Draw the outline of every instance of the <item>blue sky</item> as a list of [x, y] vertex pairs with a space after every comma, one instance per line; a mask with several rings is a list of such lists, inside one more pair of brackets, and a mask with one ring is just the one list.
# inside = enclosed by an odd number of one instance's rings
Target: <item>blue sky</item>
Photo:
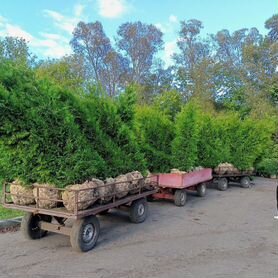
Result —
[[266, 34], [264, 27], [265, 20], [278, 12], [278, 0], [234, 0], [232, 1], [218, 0], [116, 0], [22, 0], [1, 0], [0, 11], [0, 36], [2, 37], [7, 35], [23, 37], [29, 42], [31, 50], [38, 56], [43, 58], [47, 57], [58, 58], [63, 55], [71, 53], [71, 49], [68, 43], [71, 38], [71, 34], [74, 27], [80, 20], [90, 22], [98, 20], [102, 22], [106, 33], [112, 40], [116, 34], [117, 28], [121, 23], [139, 20], [146, 23], [153, 23], [164, 32], [165, 49], [161, 52], [160, 56], [169, 64], [171, 55], [176, 48], [177, 33], [179, 28], [179, 20], [186, 20], [194, 18], [202, 21], [204, 26], [202, 33], [203, 36], [210, 33], [214, 33], [220, 30], [225, 29], [232, 31], [245, 27], [249, 28], [254, 27], [258, 28], [261, 33]]

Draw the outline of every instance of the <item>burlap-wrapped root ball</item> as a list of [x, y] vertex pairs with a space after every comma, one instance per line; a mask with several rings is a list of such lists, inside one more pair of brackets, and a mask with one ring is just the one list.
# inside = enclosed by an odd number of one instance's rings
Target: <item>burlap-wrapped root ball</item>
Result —
[[233, 165], [233, 164], [225, 162], [226, 163], [221, 163], [216, 167], [214, 168], [214, 172], [217, 174], [221, 175], [226, 174], [237, 174], [241, 172]]
[[[143, 175], [138, 171], [134, 171], [132, 172], [127, 174], [130, 181], [129, 187], [131, 195], [139, 192], [139, 188], [144, 186], [144, 182]], [[130, 179], [131, 176], [131, 181]]]
[[188, 173], [186, 171], [182, 171], [178, 169], [174, 168], [172, 169], [171, 169], [170, 173], [184, 174]]
[[131, 177], [129, 178], [125, 175], [119, 175], [119, 176], [115, 178], [115, 183], [116, 197], [118, 198], [122, 198], [124, 197], [128, 194], [129, 190], [129, 186]]
[[152, 176], [150, 171], [148, 169], [147, 171], [147, 175], [145, 179], [145, 185], [147, 189], [150, 189], [151, 187], [152, 182], [151, 177]]
[[79, 201], [78, 206], [77, 205], [78, 210], [83, 210], [94, 204], [99, 197], [99, 195], [96, 182], [91, 181], [87, 181], [82, 184], [76, 184], [67, 186], [65, 191], [62, 193], [62, 197], [63, 203], [67, 210], [73, 212], [75, 207], [75, 191], [71, 191], [71, 190], [75, 190], [86, 189], [78, 192], [78, 203]]
[[114, 191], [115, 184], [114, 186], [114, 184], [115, 180], [112, 178], [107, 178], [104, 182], [104, 187], [101, 187], [98, 189], [99, 191], [100, 198], [102, 202], [108, 202], [112, 199]]
[[251, 167], [243, 171], [243, 175], [244, 174], [252, 175], [253, 174], [255, 169], [253, 168], [255, 167]]
[[[154, 180], [153, 182], [151, 177], [153, 176], [150, 171], [147, 171], [147, 175], [144, 182], [145, 182], [145, 188], [149, 190], [153, 189], [155, 182]], [[155, 180], [157, 179], [152, 179]]]
[[33, 195], [32, 187], [24, 186], [22, 184], [19, 180], [16, 180], [12, 182], [10, 186], [10, 193], [13, 194], [17, 194], [11, 196], [13, 203], [19, 205], [28, 205], [36, 203]]
[[[58, 203], [59, 202], [53, 200], [60, 200], [61, 196], [60, 191], [57, 189], [56, 189], [54, 185], [48, 184], [39, 184], [35, 183], [34, 185], [33, 194], [35, 198], [36, 202], [40, 208], [44, 208], [47, 209], [57, 207]], [[39, 193], [39, 201], [38, 198], [37, 193], [38, 195]]]
[[[101, 180], [97, 179], [92, 179], [91, 182], [93, 182], [95, 184], [96, 188], [97, 191], [101, 201], [106, 202], [110, 201], [112, 198], [112, 193], [113, 193], [111, 185], [107, 184]], [[108, 180], [108, 181], [112, 178], [110, 178], [106, 180]], [[112, 179], [112, 183], [114, 180], [115, 179]]]

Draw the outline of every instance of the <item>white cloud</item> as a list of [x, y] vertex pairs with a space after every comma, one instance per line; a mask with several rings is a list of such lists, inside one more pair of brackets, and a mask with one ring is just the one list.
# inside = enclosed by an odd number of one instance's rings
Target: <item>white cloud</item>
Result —
[[178, 22], [178, 20], [177, 16], [173, 15], [170, 15], [169, 18], [169, 22], [176, 23]]
[[80, 19], [77, 17], [70, 17], [62, 15], [62, 14], [52, 10], [44, 10], [43, 12], [45, 16], [49, 17], [54, 20], [54, 25], [60, 29], [67, 32], [67, 33], [72, 34], [73, 31]]
[[65, 38], [61, 36], [62, 35], [51, 33], [47, 33], [41, 32], [40, 35], [45, 38], [47, 39], [56, 40], [61, 40]]
[[167, 21], [167, 22], [162, 23], [160, 22], [155, 24], [156, 27], [161, 30], [164, 34], [167, 33], [174, 33], [178, 22], [178, 18], [174, 15], [170, 15]]
[[117, 18], [121, 16], [127, 12], [128, 10], [128, 6], [125, 0], [98, 0], [99, 8], [99, 14], [104, 17], [109, 18]]
[[176, 40], [172, 40], [174, 41], [169, 41], [165, 43], [163, 59], [165, 62], [166, 66], [172, 65], [173, 63], [172, 56], [177, 50]]
[[25, 39], [27, 42], [31, 42], [33, 40], [33, 36], [29, 33], [25, 31], [20, 27], [16, 25], [11, 25], [13, 24], [6, 23], [4, 26], [5, 31], [7, 35], [7, 36], [18, 37]]
[[72, 51], [69, 45], [67, 38], [58, 34], [46, 33], [42, 33], [37, 37], [33, 36], [28, 32], [24, 30], [19, 26], [11, 23], [6, 19], [2, 17], [0, 18], [1, 22], [0, 27], [0, 36], [8, 36], [21, 38], [25, 39], [28, 43], [32, 51], [33, 51], [37, 54], [41, 55], [45, 57], [55, 58], [59, 58], [65, 55], [70, 54]]
[[0, 14], [0, 27], [3, 26], [6, 21], [6, 19], [2, 16]]
[[82, 16], [85, 6], [81, 4], [78, 4], [74, 6], [74, 13], [75, 17], [79, 17]]
[[60, 58], [66, 55], [68, 55], [72, 53], [72, 51], [69, 45], [68, 44], [64, 45], [57, 43], [59, 42], [54, 42], [54, 46], [52, 47], [45, 48], [43, 55], [46, 57], [56, 58]]
[[85, 5], [80, 4], [76, 4], [73, 9], [73, 15], [71, 16], [65, 15], [59, 12], [52, 10], [45, 9], [43, 12], [44, 16], [45, 16], [52, 19], [55, 26], [61, 30], [66, 32], [71, 35], [78, 22], [86, 19], [84, 16], [84, 11]]
[[155, 26], [156, 27], [162, 32], [165, 33], [167, 30], [162, 23], [156, 23]]

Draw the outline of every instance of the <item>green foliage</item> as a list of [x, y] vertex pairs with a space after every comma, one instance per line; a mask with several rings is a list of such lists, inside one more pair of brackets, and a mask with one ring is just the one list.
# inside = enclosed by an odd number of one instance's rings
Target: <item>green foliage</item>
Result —
[[274, 142], [270, 142], [269, 146], [266, 148], [265, 149], [263, 154], [257, 162], [256, 167], [257, 170], [259, 174], [266, 176], [274, 175], [278, 175], [278, 140], [277, 142], [278, 136], [275, 141], [275, 139], [274, 138]]
[[[27, 183], [38, 182], [44, 182], [53, 183], [62, 187], [68, 184], [82, 181], [93, 176], [100, 177], [115, 176], [119, 174], [134, 170], [144, 171], [146, 168], [144, 156], [141, 152], [132, 128], [132, 123], [134, 116], [134, 105], [129, 101], [116, 102], [106, 96], [98, 96], [94, 91], [90, 94], [81, 96], [72, 93], [43, 79], [36, 81], [32, 71], [18, 69], [13, 65], [4, 63], [0, 75], [0, 81], [2, 85], [0, 89], [0, 105], [1, 109], [0, 122], [0, 149], [3, 154], [0, 161], [0, 167], [5, 179], [11, 180], [18, 177]], [[129, 99], [129, 95], [133, 95], [133, 91], [128, 91], [127, 95], [123, 94], [122, 99]]]
[[200, 115], [200, 109], [198, 105], [192, 102], [184, 106], [182, 110], [178, 115], [176, 120], [175, 129], [176, 135], [174, 140], [172, 149], [173, 155], [173, 166], [182, 170], [188, 170], [192, 167], [197, 166], [198, 162], [198, 144], [200, 137], [201, 120]]
[[36, 68], [35, 73], [37, 78], [42, 79], [46, 78], [52, 81], [64, 89], [68, 89], [75, 90], [75, 92], [79, 92], [84, 86], [86, 80], [85, 75], [83, 64], [83, 60], [77, 56], [73, 55], [71, 56], [67, 56], [60, 59], [47, 60], [40, 63], [40, 65]]
[[229, 112], [224, 115], [205, 115], [202, 122], [203, 122], [200, 134], [200, 138], [198, 150], [199, 156], [199, 162], [201, 166], [214, 167], [223, 162], [229, 162], [233, 164], [238, 168], [242, 170], [247, 169], [254, 166], [255, 163], [262, 155], [267, 147], [268, 148], [272, 141], [271, 137], [275, 130], [274, 127], [274, 121], [271, 119], [260, 120], [249, 118], [242, 120], [238, 114]]
[[150, 171], [155, 172], [162, 172], [169, 171], [171, 166], [171, 143], [174, 136], [174, 132], [173, 123], [169, 120], [167, 116], [160, 111], [153, 107], [149, 106], [143, 106], [137, 107], [136, 114], [136, 135], [142, 151], [145, 155], [147, 162], [147, 166]]
[[13, 37], [6, 37], [2, 39], [0, 39], [0, 61], [10, 61], [16, 63], [17, 65], [24, 66], [33, 66], [35, 62], [36, 57], [31, 54], [29, 50], [29, 48], [25, 39], [21, 38]]
[[201, 127], [199, 140], [198, 145], [198, 164], [207, 167], [216, 167], [219, 163], [223, 162], [230, 161], [230, 140], [228, 132], [228, 128], [229, 124], [232, 120], [231, 115], [227, 116], [220, 115], [218, 116], [209, 114], [205, 114], [202, 119], [202, 123]]
[[278, 159], [272, 158], [264, 158], [264, 159], [260, 161], [257, 165], [256, 170], [257, 168], [258, 173], [265, 176], [278, 175]]
[[240, 169], [246, 169], [252, 167], [257, 159], [263, 154], [265, 148], [267, 148], [271, 142], [271, 136], [274, 132], [274, 128], [272, 122], [267, 119], [265, 120], [255, 120], [248, 118], [244, 120], [239, 120], [229, 127], [229, 132], [230, 136], [231, 152], [231, 160], [230, 162]]
[[153, 172], [166, 172], [173, 166], [184, 171], [196, 166], [214, 167], [222, 162], [230, 162], [240, 169], [245, 169], [257, 164], [263, 173], [269, 171], [277, 157], [271, 157], [271, 151], [265, 152], [271, 147], [272, 136], [275, 132], [275, 119], [270, 117], [259, 119], [248, 116], [242, 117], [241, 113], [233, 112], [218, 113], [214, 112], [204, 112], [204, 107], [196, 102], [191, 101], [182, 107], [178, 94], [166, 93], [157, 98], [154, 106], [141, 106], [137, 104], [136, 87], [129, 87], [116, 99], [108, 98], [97, 86], [91, 87], [87, 94], [76, 94], [42, 78], [37, 81], [33, 71], [8, 61], [0, 63], [0, 184], [4, 179], [9, 181], [19, 178], [26, 183], [41, 182], [52, 183], [61, 187], [93, 177], [103, 178], [137, 170], [144, 172], [147, 168]]
[[121, 120], [125, 123], [132, 128], [134, 123], [135, 112], [135, 108], [137, 100], [136, 90], [136, 86], [130, 86], [125, 90], [126, 91], [119, 96], [118, 106], [118, 110]]
[[23, 71], [9, 64], [2, 64], [0, 72], [0, 81], [2, 85], [0, 89], [0, 105], [1, 109], [0, 120], [0, 146], [2, 151], [1, 166], [0, 172], [4, 173], [6, 179], [11, 180], [18, 177], [27, 183], [38, 182], [46, 182], [53, 183], [59, 186], [81, 181], [91, 176], [100, 176], [103, 172], [105, 168], [105, 162], [88, 142], [75, 122], [67, 106], [63, 106], [60, 100], [63, 93], [58, 90], [55, 86], [51, 86], [46, 82], [35, 82], [33, 74], [29, 71]]
[[162, 111], [167, 115], [173, 120], [176, 116], [181, 110], [183, 103], [182, 96], [178, 91], [174, 90], [170, 91], [166, 91], [154, 98], [154, 105], [157, 109]]

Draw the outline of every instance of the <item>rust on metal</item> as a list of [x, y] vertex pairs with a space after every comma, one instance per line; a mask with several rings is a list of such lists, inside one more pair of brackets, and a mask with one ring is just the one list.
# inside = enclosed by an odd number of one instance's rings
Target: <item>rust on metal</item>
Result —
[[55, 224], [43, 221], [40, 221], [40, 228], [43, 230], [49, 231], [61, 234], [70, 236], [71, 230], [71, 228], [60, 224]]

